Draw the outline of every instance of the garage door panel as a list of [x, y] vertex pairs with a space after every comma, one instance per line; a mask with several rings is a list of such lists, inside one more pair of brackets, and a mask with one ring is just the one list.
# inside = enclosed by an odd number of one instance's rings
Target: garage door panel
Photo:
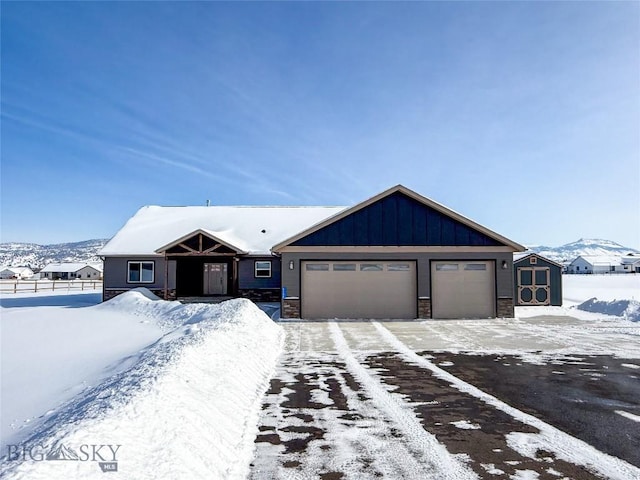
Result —
[[495, 272], [494, 261], [438, 261], [432, 263], [432, 313], [434, 318], [483, 318], [495, 316]]
[[[302, 263], [302, 318], [416, 318], [417, 289], [415, 262], [363, 261], [353, 262], [345, 261], [315, 262], [307, 261]], [[317, 265], [323, 265], [322, 269]]]

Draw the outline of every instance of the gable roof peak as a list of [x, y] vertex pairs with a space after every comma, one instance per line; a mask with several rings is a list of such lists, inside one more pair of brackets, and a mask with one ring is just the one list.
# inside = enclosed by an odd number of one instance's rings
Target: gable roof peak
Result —
[[299, 233], [272, 247], [272, 252], [277, 252], [281, 249], [319, 230], [361, 210], [379, 201], [396, 193], [401, 193], [423, 205], [430, 208], [483, 234], [502, 244], [511, 248], [515, 251], [526, 251], [525, 247], [475, 222], [464, 216], [437, 202], [425, 197], [401, 184], [398, 184], [353, 206], [331, 216]]

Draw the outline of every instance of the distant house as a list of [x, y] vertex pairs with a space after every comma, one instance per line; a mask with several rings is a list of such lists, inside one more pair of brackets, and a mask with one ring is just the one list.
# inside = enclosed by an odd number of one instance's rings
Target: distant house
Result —
[[563, 265], [535, 253], [514, 253], [514, 268], [515, 304], [519, 306], [532, 305], [545, 305], [562, 306], [562, 277]]
[[95, 266], [84, 263], [59, 263], [57, 264], [49, 264], [40, 271], [41, 278], [45, 278], [51, 280], [73, 280], [77, 279], [98, 280], [102, 277], [102, 272]]
[[621, 257], [616, 255], [584, 255], [578, 257], [569, 264], [568, 273], [575, 274], [600, 274], [623, 273], [623, 270], [621, 262]]
[[281, 301], [283, 318], [325, 319], [330, 318], [467, 318], [514, 317], [513, 252], [526, 250], [522, 246], [426, 197], [399, 185], [351, 207], [246, 207], [238, 206], [142, 207], [98, 254], [104, 258], [103, 299], [107, 300], [130, 289], [145, 287], [167, 299], [209, 296], [240, 296], [263, 301]]
[[32, 277], [35, 273], [28, 267], [21, 267], [2, 267], [0, 270], [0, 279], [26, 279]]
[[629, 254], [621, 257], [620, 260], [622, 269], [624, 273], [640, 273], [640, 254], [634, 253]]

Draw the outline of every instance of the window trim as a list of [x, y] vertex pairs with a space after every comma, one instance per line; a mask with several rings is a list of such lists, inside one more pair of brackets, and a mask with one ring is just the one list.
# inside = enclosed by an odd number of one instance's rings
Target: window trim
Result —
[[[272, 278], [272, 261], [270, 260], [256, 260], [254, 263], [254, 278]], [[267, 264], [268, 264], [268, 268], [258, 268], [258, 263]], [[267, 271], [268, 269], [268, 275], [258, 275], [258, 271]]]
[[[134, 260], [132, 261], [127, 261], [127, 284], [151, 284], [155, 283], [155, 261], [151, 260]], [[142, 264], [152, 264], [152, 280], [148, 281], [142, 280]], [[130, 277], [131, 269], [131, 264], [138, 264], [140, 267], [140, 281], [131, 281], [131, 275]]]

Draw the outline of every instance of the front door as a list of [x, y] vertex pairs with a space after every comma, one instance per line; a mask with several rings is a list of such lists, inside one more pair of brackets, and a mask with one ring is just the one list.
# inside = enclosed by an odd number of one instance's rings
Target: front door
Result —
[[215, 263], [204, 263], [203, 292], [204, 295], [225, 295], [227, 292], [227, 264]]

